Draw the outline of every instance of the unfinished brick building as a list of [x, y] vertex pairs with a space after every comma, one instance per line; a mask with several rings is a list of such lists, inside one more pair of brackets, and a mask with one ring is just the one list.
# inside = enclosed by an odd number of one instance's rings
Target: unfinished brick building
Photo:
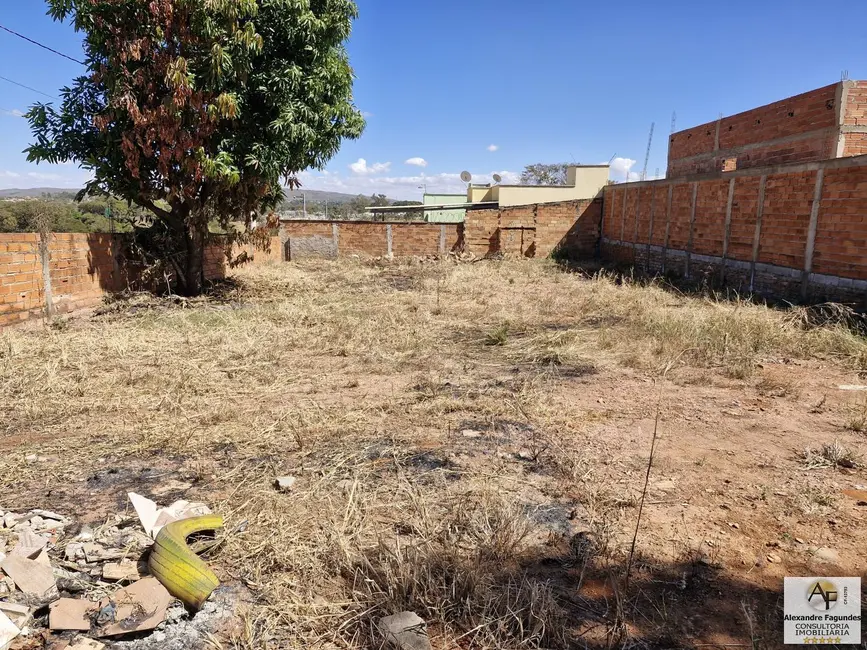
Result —
[[742, 291], [792, 300], [842, 300], [867, 306], [867, 154], [867, 81], [845, 81], [673, 134], [669, 146], [669, 166], [666, 180], [611, 185], [605, 189], [601, 250], [604, 258], [629, 263], [650, 271], [713, 279]]
[[671, 178], [791, 163], [811, 162], [867, 154], [867, 81], [842, 81], [834, 84], [672, 134], [669, 141], [667, 178]]

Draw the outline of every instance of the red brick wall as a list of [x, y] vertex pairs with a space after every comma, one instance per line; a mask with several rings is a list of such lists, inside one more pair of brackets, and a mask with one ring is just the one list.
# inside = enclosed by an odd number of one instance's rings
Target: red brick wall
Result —
[[793, 268], [803, 268], [806, 242], [815, 187], [816, 171], [768, 175], [766, 184], [763, 213], [763, 218], [758, 261]]
[[464, 227], [465, 247], [467, 251], [480, 256], [499, 252], [499, 220], [500, 212], [496, 209], [467, 210]]
[[[129, 279], [136, 276], [136, 270], [122, 267], [118, 261], [122, 245], [122, 237], [107, 234], [53, 233], [49, 244], [50, 272], [54, 308], [59, 314], [98, 304], [106, 293], [123, 290], [128, 286]], [[34, 233], [1, 233], [0, 238], [0, 327], [40, 316], [45, 306], [42, 264], [38, 251], [38, 235]], [[224, 276], [226, 271], [225, 258], [222, 247], [211, 247], [205, 251], [205, 276], [212, 279]], [[279, 238], [273, 237], [270, 252], [256, 251], [252, 253], [256, 263], [270, 259], [281, 259]]]
[[[727, 259], [752, 263], [761, 187], [763, 175], [765, 179], [757, 263], [785, 267], [800, 272], [806, 268], [807, 241], [819, 170], [823, 172], [811, 273], [867, 281], [867, 156], [859, 158], [829, 160], [802, 166], [794, 165], [787, 172], [779, 169], [741, 171], [715, 179], [662, 181], [608, 187], [605, 191], [605, 208], [604, 237], [615, 242], [620, 241], [623, 195], [627, 194], [627, 210], [624, 242], [644, 244], [645, 197], [654, 191], [660, 206], [654, 226], [653, 244], [660, 246], [666, 225], [665, 210], [668, 188], [672, 188], [672, 202], [669, 221], [668, 249], [721, 258], [723, 254], [729, 183], [734, 178]], [[635, 199], [641, 191], [639, 236], [628, 226], [635, 221]], [[693, 185], [696, 190], [692, 248], [688, 247]], [[619, 259], [629, 261], [635, 249], [627, 246], [610, 253]], [[800, 283], [798, 273], [790, 276]]]
[[600, 223], [602, 217], [603, 203], [600, 199], [594, 199], [505, 207], [499, 209], [471, 210], [467, 213], [465, 227], [465, 249], [479, 256], [500, 253], [530, 257], [546, 257], [559, 250], [573, 257], [593, 257], [598, 240]]
[[[736, 168], [741, 169], [798, 162], [818, 161], [835, 157], [838, 133], [837, 83], [728, 117], [675, 133], [670, 136], [667, 178], [721, 171], [727, 159], [737, 157]], [[851, 103], [846, 106], [859, 111], [860, 104], [855, 101], [859, 94], [855, 92]]]
[[736, 179], [732, 205], [732, 211], [728, 257], [748, 262], [752, 260], [756, 224], [758, 213], [758, 202], [761, 178], [757, 176], [746, 176]]
[[340, 255], [351, 255], [384, 256], [388, 254], [387, 244], [386, 223], [379, 223], [356, 222], [339, 224], [338, 249]]
[[438, 255], [440, 251], [441, 224], [420, 224], [392, 224], [392, 255], [398, 257], [432, 255]]
[[388, 256], [388, 226], [392, 229], [392, 256], [409, 256], [440, 255], [440, 246], [443, 227], [445, 231], [444, 252], [448, 253], [459, 249], [463, 244], [464, 224], [447, 224], [394, 222], [394, 223], [360, 221], [308, 221], [291, 220], [282, 222], [281, 229], [284, 237], [306, 237], [315, 236], [332, 238], [335, 224], [337, 228], [337, 249], [339, 255]]
[[867, 165], [842, 169], [826, 170], [824, 180], [820, 205], [813, 266], [815, 272], [841, 276], [850, 278], [867, 279], [867, 212]]
[[595, 256], [598, 241], [603, 202], [601, 198], [538, 205], [536, 217], [536, 240], [535, 257], [546, 257], [559, 249], [573, 258], [590, 258]]
[[702, 254], [721, 254], [724, 236], [724, 228], [729, 184], [728, 180], [707, 181], [698, 185], [696, 196], [696, 205], [693, 232], [693, 251]]

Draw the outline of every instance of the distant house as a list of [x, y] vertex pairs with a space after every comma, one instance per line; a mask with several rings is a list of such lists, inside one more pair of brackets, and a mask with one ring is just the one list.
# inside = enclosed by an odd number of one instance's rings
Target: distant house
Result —
[[[432, 223], [460, 223], [465, 220], [466, 212], [466, 207], [461, 208], [425, 210], [425, 220]], [[427, 206], [437, 206], [453, 204], [462, 204], [466, 203], [466, 194], [451, 194], [425, 193], [423, 197], [423, 204]]]

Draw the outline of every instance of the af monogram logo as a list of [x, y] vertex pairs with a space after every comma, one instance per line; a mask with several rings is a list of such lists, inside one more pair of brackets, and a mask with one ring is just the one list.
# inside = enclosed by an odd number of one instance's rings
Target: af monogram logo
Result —
[[837, 645], [845, 643], [861, 643], [861, 629], [860, 578], [814, 577], [785, 577], [784, 582], [784, 644], [824, 644]]

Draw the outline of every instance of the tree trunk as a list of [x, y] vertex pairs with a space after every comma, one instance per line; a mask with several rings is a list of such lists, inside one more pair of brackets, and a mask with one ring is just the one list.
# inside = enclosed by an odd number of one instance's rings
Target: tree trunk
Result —
[[204, 282], [204, 255], [205, 233], [199, 231], [195, 224], [187, 224], [185, 231], [186, 259], [184, 277], [181, 282], [183, 295], [190, 296], [196, 296], [202, 293]]

